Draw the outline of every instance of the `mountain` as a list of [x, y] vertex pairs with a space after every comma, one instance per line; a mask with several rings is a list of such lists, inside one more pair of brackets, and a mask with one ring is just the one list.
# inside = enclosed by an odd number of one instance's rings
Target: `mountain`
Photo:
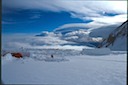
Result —
[[101, 48], [102, 47], [108, 47], [112, 50], [114, 50], [125, 51], [127, 48], [127, 28], [128, 20], [126, 21], [120, 25], [120, 26], [115, 29], [109, 34], [107, 38], [103, 38], [105, 39], [100, 43], [101, 44], [97, 47]]

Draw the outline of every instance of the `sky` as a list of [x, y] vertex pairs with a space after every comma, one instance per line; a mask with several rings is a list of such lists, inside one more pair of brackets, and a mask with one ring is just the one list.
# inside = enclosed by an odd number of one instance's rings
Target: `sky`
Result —
[[71, 26], [83, 25], [84, 24], [91, 27], [96, 26], [101, 26], [115, 24], [121, 23], [127, 20], [127, 1], [109, 1], [98, 0], [100, 1], [92, 0], [68, 0], [2, 0], [2, 33], [38, 33], [42, 31], [52, 31], [56, 29], [60, 29], [66, 27], [70, 25]]

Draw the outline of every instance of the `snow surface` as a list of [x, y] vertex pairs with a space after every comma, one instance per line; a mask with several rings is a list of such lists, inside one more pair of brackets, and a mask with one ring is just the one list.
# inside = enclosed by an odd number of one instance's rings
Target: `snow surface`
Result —
[[[113, 52], [109, 55], [103, 55], [99, 56], [91, 55], [85, 55], [79, 54], [75, 56], [76, 55], [71, 55], [76, 53], [72, 51], [71, 54], [67, 54], [66, 52], [68, 51], [63, 51], [63, 53], [62, 55], [54, 55], [54, 58], [51, 58], [50, 55], [43, 55], [39, 53], [39, 50], [31, 49], [31, 51], [37, 52], [37, 55], [34, 57], [27, 57], [19, 59], [15, 58], [16, 59], [5, 59], [5, 57], [11, 57], [10, 54], [9, 54], [4, 57], [2, 57], [2, 62], [6, 62], [7, 63], [2, 63], [2, 80], [4, 84], [37, 84], [60, 85], [126, 85], [126, 53], [124, 52], [115, 51]], [[40, 50], [41, 53], [42, 51], [47, 53], [54, 52], [47, 49], [48, 50]], [[41, 60], [37, 58], [42, 57], [44, 58]], [[64, 55], [65, 52], [66, 55]]]
[[112, 52], [111, 51], [109, 48], [97, 48], [93, 49], [84, 49], [82, 50], [82, 54], [93, 55], [99, 55], [97, 56], [102, 55], [108, 55]]
[[12, 57], [13, 56], [9, 53], [8, 53], [3, 57], [2, 55], [2, 65], [13, 60], [14, 59], [16, 58]]
[[108, 46], [110, 49], [117, 51], [126, 51], [127, 49], [127, 36], [120, 36], [122, 37], [118, 37], [115, 41], [113, 45], [112, 47], [112, 45]]

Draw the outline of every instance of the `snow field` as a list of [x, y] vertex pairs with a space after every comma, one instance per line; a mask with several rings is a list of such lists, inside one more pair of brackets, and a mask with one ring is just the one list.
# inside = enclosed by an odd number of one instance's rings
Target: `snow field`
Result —
[[82, 54], [93, 55], [98, 55], [96, 56], [103, 55], [108, 55], [112, 52], [111, 51], [109, 48], [97, 48], [93, 49], [84, 49], [82, 50]]
[[[64, 53], [55, 57], [55, 60], [52, 60], [49, 55], [45, 57], [43, 58], [47, 60], [40, 60], [41, 56], [45, 56], [39, 53], [42, 52], [50, 53], [49, 54], [53, 52], [52, 50], [44, 50], [44, 49], [39, 51], [39, 50], [32, 49], [33, 52], [35, 52], [35, 58], [31, 57], [24, 57], [24, 59], [15, 59], [3, 61], [8, 63], [6, 63], [2, 65], [2, 79], [5, 84], [46, 84], [65, 85], [126, 85], [126, 53], [119, 52], [115, 52], [109, 55], [102, 55], [98, 56], [90, 55], [80, 55], [82, 54], [76, 55], [71, 55], [73, 54], [68, 55], [68, 52], [70, 51], [62, 51], [66, 53]], [[67, 62], [58, 62], [57, 58], [58, 59], [66, 59], [69, 61]], [[60, 52], [62, 52], [60, 51], [58, 52], [56, 52], [56, 54]], [[62, 54], [64, 55], [62, 56], [61, 56]], [[10, 62], [6, 62], [8, 61], [10, 61]], [[48, 61], [50, 62], [45, 62]], [[37, 51], [37, 55], [36, 53]]]

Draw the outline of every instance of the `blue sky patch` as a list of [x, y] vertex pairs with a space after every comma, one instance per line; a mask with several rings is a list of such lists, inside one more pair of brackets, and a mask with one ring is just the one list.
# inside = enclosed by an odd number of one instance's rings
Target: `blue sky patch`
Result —
[[2, 18], [2, 22], [3, 20], [4, 22], [2, 25], [2, 32], [20, 33], [24, 32], [22, 33], [26, 32], [24, 33], [28, 32], [26, 33], [33, 33], [43, 31], [52, 31], [59, 26], [64, 25], [62, 24], [75, 23], [88, 23], [92, 21], [93, 20], [90, 20], [84, 21], [78, 18], [71, 18], [71, 15], [69, 13], [65, 12], [41, 12], [35, 11], [37, 12], [32, 11], [34, 12], [30, 11], [19, 11], [21, 12], [7, 14], [3, 14]]

